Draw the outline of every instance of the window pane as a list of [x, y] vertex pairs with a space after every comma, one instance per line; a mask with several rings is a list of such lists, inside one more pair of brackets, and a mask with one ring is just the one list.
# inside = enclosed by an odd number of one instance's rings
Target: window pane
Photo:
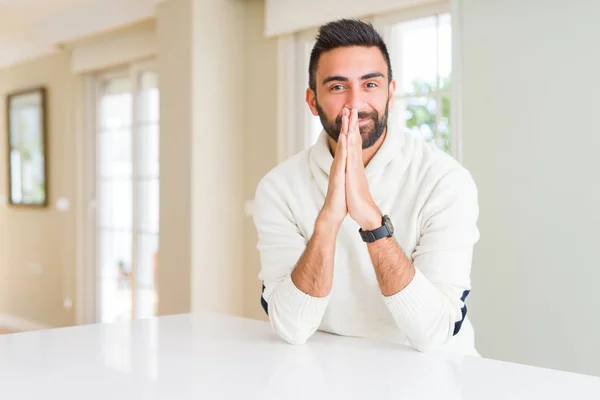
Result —
[[398, 48], [393, 50], [401, 53], [396, 55], [395, 59], [400, 60], [400, 94], [405, 93], [429, 93], [436, 90], [437, 72], [437, 40], [436, 17], [426, 18], [398, 24], [392, 28], [392, 43], [398, 43]]
[[101, 230], [98, 231], [98, 260], [99, 264], [98, 273], [98, 277], [109, 278], [116, 278], [128, 275], [131, 271], [132, 243], [132, 235], [131, 231]]
[[149, 289], [154, 288], [157, 263], [158, 249], [158, 236], [150, 234], [139, 234], [137, 241], [138, 245], [137, 252], [136, 275], [136, 282], [139, 287]]
[[129, 180], [100, 180], [97, 185], [98, 191], [98, 220], [97, 222], [100, 227], [111, 228], [126, 228], [130, 229], [132, 226], [132, 182]]
[[310, 145], [313, 145], [317, 140], [319, 136], [323, 129], [323, 127], [319, 117], [314, 115], [310, 114], [310, 128], [309, 126], [311, 138], [310, 141]]
[[[306, 104], [301, 104], [305, 113], [304, 123], [304, 127], [308, 140], [301, 144], [305, 145], [312, 146], [318, 138], [323, 128], [319, 116], [314, 116], [309, 108]], [[313, 39], [308, 42], [305, 42], [304, 46], [303, 59], [304, 65], [302, 65], [303, 82], [308, 88], [309, 84], [309, 73], [308, 69], [311, 52], [316, 42]]]
[[146, 71], [139, 75], [139, 86], [137, 110], [137, 121], [141, 123], [156, 123], [159, 119], [159, 103], [158, 80], [157, 72]]
[[100, 101], [99, 120], [99, 125], [101, 130], [106, 129], [116, 129], [131, 126], [132, 101], [131, 92], [131, 82], [129, 78], [125, 77], [121, 78], [113, 78], [102, 83], [101, 89], [102, 97]]
[[439, 45], [439, 50], [438, 54], [439, 60], [439, 78], [440, 80], [439, 85], [442, 90], [450, 90], [450, 81], [452, 66], [452, 41], [451, 20], [449, 14], [444, 14], [439, 16], [439, 29], [438, 33]]
[[440, 104], [441, 109], [440, 112], [440, 119], [438, 122], [438, 137], [436, 140], [438, 147], [444, 150], [449, 153], [451, 152], [451, 141], [450, 118], [450, 96], [442, 96]]
[[134, 92], [135, 81], [125, 75], [115, 78], [109, 77], [99, 82], [100, 97], [98, 102], [97, 115], [98, 120], [96, 169], [97, 173], [96, 193], [97, 207], [96, 242], [97, 266], [97, 300], [99, 321], [108, 322], [130, 318], [135, 303], [136, 317], [154, 316], [156, 304], [155, 281], [156, 258], [158, 249], [159, 154], [159, 99], [157, 73], [145, 71], [136, 76], [138, 93]]
[[136, 284], [136, 318], [147, 318], [156, 315], [157, 305], [157, 294], [155, 286], [158, 266], [158, 235], [140, 235], [138, 238], [138, 256]]
[[417, 97], [413, 98], [408, 98], [399, 103], [404, 103], [404, 119], [407, 129], [416, 136], [428, 141], [432, 141], [435, 135], [436, 115], [436, 103], [435, 99], [426, 97]]
[[99, 134], [97, 141], [98, 165], [97, 163], [98, 176], [106, 178], [119, 178], [131, 176], [132, 172], [131, 141], [131, 132], [128, 128], [123, 130], [109, 130]]
[[137, 136], [137, 140], [138, 150], [137, 154], [138, 160], [138, 165], [137, 174], [141, 177], [158, 177], [159, 171], [159, 128], [157, 124], [152, 124], [150, 125], [145, 125], [139, 128]]
[[148, 180], [142, 180], [137, 183], [138, 193], [137, 221], [138, 229], [147, 233], [152, 233], [157, 234], [159, 230], [159, 179], [150, 179]]
[[100, 322], [105, 323], [109, 323], [121, 320], [126, 320], [130, 319], [132, 308], [132, 298], [130, 280], [126, 277], [117, 279], [100, 279], [98, 282], [98, 290], [100, 310]]

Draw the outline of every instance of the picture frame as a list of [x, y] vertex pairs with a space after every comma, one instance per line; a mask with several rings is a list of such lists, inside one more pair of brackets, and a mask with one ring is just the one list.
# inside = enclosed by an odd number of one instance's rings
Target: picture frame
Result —
[[8, 152], [7, 156], [8, 164], [8, 199], [9, 205], [19, 207], [37, 207], [42, 208], [48, 206], [48, 171], [47, 136], [47, 91], [45, 87], [38, 87], [8, 94], [6, 100], [6, 111]]

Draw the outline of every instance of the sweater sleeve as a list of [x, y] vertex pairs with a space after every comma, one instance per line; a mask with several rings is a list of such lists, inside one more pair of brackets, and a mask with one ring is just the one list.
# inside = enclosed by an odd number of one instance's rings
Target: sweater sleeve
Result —
[[275, 183], [272, 175], [267, 175], [259, 184], [256, 191], [254, 203], [254, 221], [258, 236], [258, 242], [257, 247], [260, 253], [261, 267], [259, 278], [263, 282], [262, 304], [269, 317], [273, 329], [282, 339], [291, 344], [303, 344], [319, 327], [329, 301], [329, 296], [321, 298], [313, 297], [301, 291], [296, 287], [291, 278], [292, 271], [307, 245], [308, 239], [303, 236], [299, 229], [281, 191], [285, 189]]
[[444, 344], [459, 333], [467, 311], [465, 300], [471, 289], [470, 277], [473, 248], [479, 237], [477, 222], [479, 212], [476, 186], [467, 170], [461, 167], [442, 178], [436, 185], [421, 211], [422, 225], [421, 235], [412, 257], [416, 273], [412, 281], [401, 291], [391, 296], [384, 296], [384, 300], [400, 329], [404, 331], [415, 348], [421, 351], [432, 350]]

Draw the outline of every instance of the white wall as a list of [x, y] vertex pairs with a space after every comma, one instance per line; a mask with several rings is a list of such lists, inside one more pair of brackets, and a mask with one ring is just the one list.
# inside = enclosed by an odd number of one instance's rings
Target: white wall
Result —
[[484, 356], [585, 373], [600, 375], [600, 256], [599, 249], [600, 203], [600, 129], [596, 118], [600, 110], [599, 89], [600, 54], [598, 50], [600, 2], [594, 0], [560, 1], [533, 0], [461, 0], [463, 74], [464, 162], [473, 174], [480, 192], [482, 238], [475, 251], [472, 294], [469, 311], [476, 327], [478, 348]]

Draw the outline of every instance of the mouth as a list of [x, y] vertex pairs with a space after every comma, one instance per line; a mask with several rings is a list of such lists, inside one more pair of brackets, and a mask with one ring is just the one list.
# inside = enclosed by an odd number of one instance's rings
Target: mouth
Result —
[[359, 125], [363, 125], [368, 123], [372, 120], [369, 118], [360, 118], [362, 119], [358, 119], [358, 121]]

